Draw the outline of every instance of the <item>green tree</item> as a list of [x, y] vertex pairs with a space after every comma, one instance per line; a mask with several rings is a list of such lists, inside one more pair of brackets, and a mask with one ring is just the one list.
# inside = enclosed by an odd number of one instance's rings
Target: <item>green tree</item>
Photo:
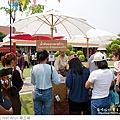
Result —
[[71, 44], [68, 44], [67, 46], [67, 50], [68, 48], [71, 52], [73, 49], [73, 48]]
[[70, 51], [70, 55], [72, 55], [76, 53], [74, 51]]
[[110, 53], [111, 53], [113, 49], [119, 48], [120, 46], [120, 42], [119, 38], [115, 40], [114, 40], [110, 43], [107, 45], [106, 44], [106, 48], [109, 54]]
[[7, 35], [3, 33], [1, 32], [0, 32], [0, 42], [3, 42], [3, 38]]
[[54, 57], [58, 57], [60, 54], [59, 50], [58, 52], [57, 50], [54, 55], [56, 56]]
[[79, 55], [80, 62], [81, 61], [85, 61], [85, 56], [83, 55]]
[[112, 44], [111, 47], [112, 50], [119, 48], [119, 45], [117, 44]]
[[68, 48], [66, 51], [66, 55], [69, 56], [70, 54], [70, 50]]
[[84, 55], [83, 51], [80, 50], [75, 53], [79, 56], [80, 55]]
[[[44, 8], [44, 6], [39, 4], [35, 6], [34, 5], [30, 5], [31, 1], [32, 0], [26, 0], [26, 3], [24, 7], [23, 8], [22, 1], [23, 0], [14, 0], [14, 2], [18, 2], [17, 3], [19, 10], [22, 14], [24, 11], [27, 17], [28, 15], [38, 13], [43, 12]], [[0, 10], [3, 10], [7, 13], [5, 14], [10, 14], [10, 7], [11, 9], [11, 14], [12, 12], [11, 17], [13, 21], [13, 23], [16, 19], [16, 11], [15, 7], [13, 7], [12, 3], [10, 6], [10, 3], [8, 3], [8, 7], [1, 7]]]
[[29, 14], [42, 13], [44, 9], [44, 6], [39, 4], [37, 6], [36, 4], [36, 8], [34, 5], [32, 5], [27, 9], [29, 9], [28, 14], [31, 13]]

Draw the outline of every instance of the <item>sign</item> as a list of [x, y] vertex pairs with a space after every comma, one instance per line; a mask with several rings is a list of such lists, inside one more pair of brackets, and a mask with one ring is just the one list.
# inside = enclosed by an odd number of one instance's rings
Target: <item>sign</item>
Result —
[[49, 61], [54, 61], [54, 54], [49, 54]]
[[36, 40], [36, 50], [39, 51], [45, 49], [46, 50], [53, 51], [62, 50], [66, 51], [67, 49], [67, 40]]

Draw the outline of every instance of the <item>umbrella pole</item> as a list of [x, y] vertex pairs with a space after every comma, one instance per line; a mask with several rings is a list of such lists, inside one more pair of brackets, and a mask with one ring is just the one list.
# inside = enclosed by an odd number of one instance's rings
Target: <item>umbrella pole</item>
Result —
[[54, 27], [53, 22], [53, 14], [51, 14], [52, 18], [51, 25], [51, 39], [53, 39], [53, 31]]
[[10, 1], [10, 52], [12, 52], [11, 39], [11, 13], [12, 15], [11, 11], [12, 13], [11, 8], [11, 0]]
[[[51, 14], [52, 20], [51, 24], [52, 22], [51, 27], [51, 38], [53, 41], [53, 32], [54, 28], [53, 21], [53, 14]], [[53, 65], [53, 62], [51, 60], [51, 65]], [[52, 55], [53, 52], [54, 51], [50, 51]]]
[[89, 43], [89, 38], [86, 38], [87, 42], [87, 61], [89, 58], [89, 48], [88, 41]]

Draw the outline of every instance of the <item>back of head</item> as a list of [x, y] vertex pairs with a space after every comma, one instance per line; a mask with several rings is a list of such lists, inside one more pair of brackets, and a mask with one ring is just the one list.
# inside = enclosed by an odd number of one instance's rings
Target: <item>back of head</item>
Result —
[[43, 51], [38, 51], [37, 54], [37, 61], [40, 61], [38, 62], [43, 61], [48, 58], [49, 54], [46, 50], [41, 50]]
[[92, 62], [102, 61], [106, 60], [106, 56], [102, 53], [100, 52], [96, 52], [94, 56], [94, 60], [93, 58]]
[[94, 59], [91, 61], [96, 63], [94, 64], [97, 65], [98, 69], [101, 69], [108, 68], [108, 65], [106, 57], [103, 53], [99, 52], [96, 52], [94, 56]]
[[17, 51], [20, 55], [22, 53], [21, 50], [17, 50]]
[[1, 61], [3, 66], [8, 65], [10, 65], [12, 60], [15, 60], [13, 61], [17, 62], [17, 58], [15, 54], [12, 52], [11, 53], [7, 53], [6, 55], [1, 57]]
[[69, 65], [69, 69], [70, 69], [75, 73], [82, 74], [83, 73], [82, 69], [82, 65], [83, 66], [81, 62], [76, 54], [72, 55], [70, 57]]

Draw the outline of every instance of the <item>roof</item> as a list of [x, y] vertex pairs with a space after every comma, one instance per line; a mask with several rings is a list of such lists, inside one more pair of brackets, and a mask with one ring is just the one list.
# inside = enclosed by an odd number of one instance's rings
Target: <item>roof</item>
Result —
[[10, 52], [10, 47], [8, 46], [1, 46], [0, 48], [0, 52]]
[[[0, 26], [0, 32], [4, 33], [5, 34], [9, 34], [10, 32], [10, 27], [6, 26]], [[14, 31], [12, 32], [15, 32], [15, 28]], [[13, 28], [13, 27], [12, 26], [12, 28]]]

